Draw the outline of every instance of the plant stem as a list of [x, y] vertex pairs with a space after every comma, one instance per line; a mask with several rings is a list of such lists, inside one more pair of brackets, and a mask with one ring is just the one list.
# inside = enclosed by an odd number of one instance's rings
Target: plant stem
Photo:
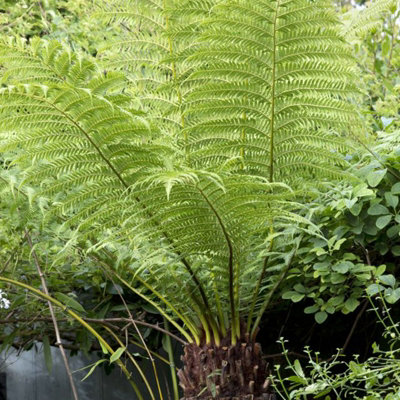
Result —
[[[107, 342], [99, 333], [82, 318], [78, 314], [71, 310], [66, 306], [62, 303], [56, 299], [31, 286], [24, 283], [0, 276], [0, 281], [24, 288], [41, 298], [45, 300], [49, 301], [53, 304], [59, 307], [77, 321], [88, 330], [91, 334], [97, 338], [100, 343], [104, 346], [111, 355], [115, 353], [111, 346]], [[134, 390], [139, 400], [144, 400], [144, 399], [139, 389], [135, 383], [131, 378], [131, 374], [124, 365], [121, 360], [118, 359], [116, 362], [126, 376], [130, 384]]]
[[225, 319], [223, 313], [217, 285], [216, 281], [216, 277], [214, 273], [212, 272], [211, 271], [213, 287], [216, 305], [218, 314], [219, 324], [221, 331], [222, 336], [225, 337], [226, 335], [226, 330]]
[[[182, 335], [186, 338], [189, 343], [193, 343], [193, 338], [178, 324], [168, 316], [162, 308], [156, 304], [156, 303], [136, 289], [124, 279], [116, 273], [113, 270], [113, 274], [127, 287], [134, 293], [141, 297], [153, 306], [159, 311], [161, 315], [168, 319], [169, 322], [177, 328]], [[198, 333], [191, 332], [196, 342], [200, 343], [200, 340], [197, 334]], [[141, 283], [145, 283], [142, 280]], [[175, 309], [171, 309], [172, 311]]]
[[[65, 350], [62, 341], [58, 324], [56, 316], [53, 307], [52, 302], [48, 301], [49, 310], [53, 324], [56, 338], [56, 344], [59, 348], [64, 364], [67, 373], [73, 396], [74, 400], [79, 400], [78, 394], [72, 374], [69, 365]], [[31, 250], [32, 255], [36, 269], [40, 278], [43, 292], [47, 295], [49, 295], [48, 289], [44, 274], [40, 266], [39, 260], [36, 252], [34, 249], [31, 237], [29, 232], [26, 228], [25, 233], [26, 239]]]
[[291, 265], [291, 262], [296, 252], [297, 251], [293, 251], [290, 259], [272, 288], [269, 292], [261, 307], [256, 320], [252, 328], [251, 333], [251, 338], [254, 339], [257, 332], [257, 329], [260, 323], [262, 316], [269, 305], [272, 299], [272, 297], [285, 277]]
[[[247, 326], [246, 333], [250, 333], [251, 328], [251, 324], [255, 307], [259, 293], [260, 288], [265, 275], [266, 269], [268, 265], [269, 257], [269, 255], [265, 257], [263, 264], [262, 270], [258, 280], [257, 283], [256, 287], [253, 293], [253, 297], [248, 316]], [[273, 244], [273, 240], [272, 238], [270, 243], [269, 250], [269, 254], [272, 250]], [[272, 229], [272, 223], [271, 225], [271, 231]]]
[[[174, 400], [179, 400], [179, 392], [175, 364], [174, 357], [171, 340], [170, 336], [166, 335], [165, 337], [166, 343], [166, 348], [167, 350], [170, 367], [172, 383], [174, 396]], [[164, 321], [165, 329], [168, 330], [169, 326], [168, 327], [168, 322], [164, 317]]]
[[234, 268], [234, 252], [232, 243], [226, 228], [223, 222], [221, 217], [211, 202], [203, 191], [197, 186], [197, 188], [201, 195], [204, 199], [215, 216], [220, 227], [224, 237], [227, 244], [228, 252], [229, 286], [229, 296], [230, 302], [231, 320], [232, 318], [231, 327], [231, 333], [232, 345], [236, 344], [237, 337], [236, 332], [236, 312], [234, 290], [234, 283], [235, 279]]
[[275, 110], [275, 100], [276, 78], [276, 49], [277, 45], [276, 41], [277, 33], [277, 24], [279, 5], [280, 7], [279, 1], [281, 0], [277, 0], [275, 14], [273, 20], [273, 28], [272, 59], [271, 91], [271, 102], [270, 125], [270, 171], [269, 178], [270, 182], [274, 182], [274, 132]]
[[[133, 325], [148, 355], [152, 365], [154, 375], [158, 390], [160, 400], [163, 400], [163, 397], [158, 376], [157, 370], [155, 364], [154, 359], [148, 348], [144, 339], [133, 318], [132, 314], [120, 290], [111, 277], [107, 274], [108, 278], [110, 279], [114, 286], [128, 314], [130, 323]], [[154, 398], [154, 393], [153, 395], [153, 400]], [[153, 393], [152, 390], [151, 393]]]
[[[154, 393], [148, 380], [142, 369], [129, 351], [126, 351], [127, 356], [138, 371], [148, 390], [152, 400], [156, 400], [155, 399]], [[121, 348], [122, 347], [126, 347], [121, 341], [117, 335], [113, 332], [111, 328], [105, 326], [105, 328], [114, 338]]]

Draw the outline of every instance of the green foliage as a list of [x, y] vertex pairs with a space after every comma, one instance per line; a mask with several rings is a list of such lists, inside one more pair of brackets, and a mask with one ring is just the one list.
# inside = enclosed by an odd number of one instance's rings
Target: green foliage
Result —
[[397, 117], [399, 109], [398, 104], [399, 84], [398, 73], [400, 62], [400, 48], [398, 39], [399, 29], [400, 3], [396, 0], [380, 0], [371, 2], [367, 8], [358, 10], [351, 10], [343, 15], [346, 36], [350, 38], [353, 44], [354, 54], [358, 59], [361, 72], [361, 77], [365, 90], [365, 113], [368, 121], [374, 131], [392, 132], [399, 126]]
[[339, 136], [351, 126], [356, 134], [358, 121], [348, 100], [357, 90], [351, 78], [355, 72], [354, 64], [347, 47], [337, 29], [337, 20], [329, 1], [320, 1], [317, 6], [307, 1], [285, 2], [238, 2], [223, 2], [213, 8], [213, 15], [203, 24], [205, 28], [200, 37], [199, 49], [189, 60], [196, 62], [195, 71], [188, 79], [189, 90], [187, 115], [191, 117], [186, 130], [189, 137], [190, 157], [196, 165], [209, 165], [215, 168], [222, 164], [232, 163], [236, 157], [236, 171], [266, 176], [271, 181], [296, 182], [303, 186], [309, 177], [318, 179], [340, 172], [331, 166], [341, 166], [346, 163], [337, 151], [345, 147]]
[[[127, 69], [135, 91], [141, 94], [144, 109], [151, 110], [150, 116], [164, 122], [162, 129], [180, 136], [185, 153], [186, 162], [199, 168], [218, 168], [222, 165], [240, 172], [266, 176], [270, 180], [287, 181], [304, 175], [308, 170], [314, 177], [317, 170], [328, 176], [340, 171], [331, 168], [332, 164], [343, 165], [345, 161], [334, 151], [345, 146], [339, 135], [350, 124], [355, 132], [358, 121], [354, 116], [354, 110], [346, 100], [357, 91], [351, 78], [355, 71], [349, 51], [337, 29], [337, 21], [329, 2], [322, 2], [316, 7], [305, 1], [272, 4], [261, 2], [250, 5], [245, 2], [221, 2], [213, 7], [214, 1], [157, 2], [151, 5], [147, 2], [136, 2], [137, 11], [132, 13], [130, 3], [116, 2], [102, 14], [109, 20], [125, 24], [129, 29], [125, 39], [108, 47], [119, 47], [119, 54], [111, 53], [110, 64]], [[324, 48], [329, 42], [329, 52]]]
[[[372, 309], [377, 315], [384, 328], [383, 336], [384, 340], [383, 349], [377, 343], [373, 343], [373, 355], [364, 361], [359, 360], [359, 356], [354, 356], [352, 360], [348, 361], [343, 360], [343, 355], [340, 351], [329, 360], [322, 360], [308, 348], [304, 349], [308, 359], [302, 366], [298, 360], [292, 361], [288, 359], [285, 341], [280, 340], [287, 362], [287, 369], [291, 375], [286, 378], [274, 379], [273, 384], [282, 399], [302, 399], [310, 396], [327, 400], [336, 399], [375, 400], [381, 399], [388, 400], [396, 400], [400, 393], [400, 381], [398, 373], [400, 365], [398, 345], [399, 345], [399, 337], [398, 323], [394, 322], [382, 296], [374, 301], [369, 297]], [[342, 372], [338, 373], [338, 367]], [[280, 375], [278, 367], [278, 377]]]
[[[104, 70], [92, 59], [75, 54], [55, 41], [46, 42], [33, 38], [28, 46], [18, 40], [4, 41], [0, 46], [0, 61], [4, 68], [0, 101], [1, 109], [2, 148], [20, 168], [24, 182], [35, 188], [35, 199], [43, 199], [65, 219], [64, 227], [76, 230], [67, 247], [85, 241], [90, 251], [105, 250], [113, 269], [132, 271], [132, 279], [126, 282], [135, 293], [159, 305], [168, 319], [179, 317], [197, 343], [204, 330], [207, 342], [213, 335], [215, 342], [231, 328], [233, 342], [240, 333], [239, 320], [255, 310], [257, 324], [275, 289], [284, 277], [296, 250], [296, 240], [287, 254], [271, 252], [273, 236], [292, 235], [308, 221], [300, 215], [295, 193], [280, 180], [306, 185], [320, 176], [318, 172], [338, 174], [345, 161], [338, 151], [345, 147], [339, 134], [359, 124], [350, 100], [355, 96], [354, 66], [331, 5], [326, 1], [315, 4], [305, 0], [248, 3], [237, 0], [222, 2], [216, 6], [207, 1], [164, 4], [156, 2], [155, 26], [144, 24], [127, 30], [128, 40], [121, 54], [129, 59], [133, 45], [138, 58], [127, 73]], [[149, 8], [140, 2], [129, 13], [118, 7], [109, 13], [111, 20], [126, 23], [149, 20]], [[151, 68], [141, 57], [145, 54], [157, 68]], [[121, 57], [113, 59], [125, 69]], [[150, 82], [136, 78], [151, 75]], [[193, 24], [182, 30], [184, 20]]]
[[365, 9], [351, 9], [345, 17], [345, 22], [347, 19], [347, 23], [345, 26], [345, 34], [349, 35], [353, 38], [363, 38], [381, 29], [385, 18], [390, 14], [396, 13], [398, 6], [398, 0], [375, 0], [370, 2]]
[[24, 0], [19, 1], [11, 0], [0, 0], [0, 32], [5, 36], [17, 36], [22, 37], [28, 40], [34, 37], [39, 36], [48, 39], [56, 39], [68, 43], [71, 48], [75, 50], [83, 49], [91, 54], [95, 54], [99, 43], [114, 38], [116, 34], [120, 32], [119, 28], [112, 30], [102, 29], [91, 16], [94, 10], [93, 3], [85, 0], [76, 0], [72, 1], [60, 0], [46, 0], [42, 1]]
[[305, 236], [293, 261], [293, 268], [289, 271], [287, 283], [290, 286], [285, 289], [282, 296], [295, 302], [310, 298], [312, 304], [305, 307], [306, 314], [315, 314], [315, 318], [318, 323], [323, 323], [329, 315], [339, 311], [345, 314], [352, 312], [360, 305], [366, 286], [370, 295], [375, 294], [379, 284], [387, 302], [394, 303], [399, 299], [400, 292], [395, 277], [398, 273], [396, 262], [400, 247], [400, 232], [399, 201], [400, 189], [397, 151], [392, 151], [387, 144], [378, 142], [376, 147], [383, 154], [374, 153], [380, 160], [370, 156], [362, 159], [351, 168], [358, 177], [358, 182], [355, 186], [345, 182], [331, 186], [306, 208], [313, 214], [313, 221], [320, 229], [322, 237]]
[[[220, 1], [210, 0], [98, 1], [94, 18], [88, 16], [88, 2], [80, 1], [0, 2], [2, 32], [29, 40], [5, 39], [0, 44], [1, 83], [0, 124], [2, 132], [0, 186], [0, 259], [8, 276], [16, 276], [36, 287], [41, 284], [22, 239], [26, 228], [32, 229], [50, 288], [64, 304], [88, 318], [116, 317], [127, 311], [120, 303], [118, 292], [129, 298], [128, 310], [155, 318], [161, 313], [188, 341], [217, 341], [231, 330], [233, 341], [240, 333], [240, 321], [247, 322], [247, 332], [255, 332], [263, 313], [279, 296], [299, 304], [321, 324], [338, 312], [349, 314], [365, 304], [364, 294], [392, 305], [400, 299], [396, 257], [400, 254], [399, 119], [399, 9], [396, 0], [373, 1], [367, 9], [342, 15], [343, 30], [329, 0]], [[282, 398], [300, 398], [306, 394], [330, 398], [358, 398], [358, 389], [364, 386], [369, 400], [396, 398], [399, 382], [393, 369], [398, 369], [396, 342], [388, 340], [392, 348], [364, 362], [354, 359], [343, 374], [343, 361], [321, 362], [310, 357], [310, 368], [285, 360], [293, 373], [285, 383], [296, 384], [280, 394]], [[7, 287], [17, 322], [7, 324], [1, 337], [2, 348], [23, 342], [27, 349], [35, 339], [42, 339], [48, 351], [53, 329], [47, 322], [36, 321], [28, 331], [24, 315], [47, 314], [47, 306]], [[370, 155], [353, 148], [344, 137], [352, 136], [363, 142], [355, 103], [360, 101], [356, 74], [361, 74], [364, 99], [362, 110]], [[60, 321], [62, 332], [71, 333], [81, 349], [88, 351], [99, 346], [88, 333], [67, 318]], [[158, 347], [161, 337], [148, 329], [142, 332], [151, 347]], [[118, 362], [125, 349], [120, 342], [111, 360]], [[392, 323], [386, 338], [398, 338], [397, 325]], [[109, 280], [110, 276], [127, 285], [128, 290]], [[97, 60], [81, 53], [77, 49], [99, 56]]]

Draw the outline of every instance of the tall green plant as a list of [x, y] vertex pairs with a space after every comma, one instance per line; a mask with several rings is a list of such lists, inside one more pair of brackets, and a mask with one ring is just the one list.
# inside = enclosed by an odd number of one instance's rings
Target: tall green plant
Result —
[[[327, 173], [339, 174], [344, 161], [339, 152], [345, 145], [340, 136], [345, 129], [356, 129], [358, 122], [349, 99], [355, 95], [353, 63], [329, 1], [289, 0], [246, 2], [241, 0], [213, 1], [190, 0], [182, 2], [122, 2], [106, 13], [108, 19], [124, 23], [126, 31], [120, 58], [113, 51], [113, 65], [120, 63], [122, 72], [99, 68], [96, 62], [73, 53], [56, 42], [32, 41], [29, 46], [19, 41], [5, 41], [0, 46], [0, 61], [5, 70], [0, 101], [0, 127], [3, 132], [2, 151], [15, 154], [14, 161], [24, 167], [26, 181], [41, 187], [41, 196], [46, 196], [53, 205], [52, 210], [65, 214], [67, 225], [76, 228], [76, 240], [88, 239], [91, 251], [105, 250], [112, 269], [127, 268], [132, 270], [132, 281], [122, 281], [137, 294], [149, 301], [180, 331], [190, 345], [185, 354], [186, 369], [180, 374], [186, 397], [201, 395], [229, 396], [234, 393], [261, 395], [269, 390], [259, 348], [253, 344], [261, 316], [286, 273], [296, 250], [296, 240], [289, 254], [275, 255], [272, 243], [282, 226], [308, 224], [297, 212], [296, 194], [286, 183], [298, 188], [319, 180]], [[203, 352], [201, 345], [212, 350], [200, 371], [197, 365]], [[227, 377], [215, 375], [225, 362], [231, 366]]]

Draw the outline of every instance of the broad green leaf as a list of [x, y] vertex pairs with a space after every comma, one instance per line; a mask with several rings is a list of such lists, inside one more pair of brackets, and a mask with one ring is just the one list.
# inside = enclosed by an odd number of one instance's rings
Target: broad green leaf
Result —
[[350, 297], [345, 303], [344, 305], [348, 311], [352, 312], [359, 306], [360, 302], [356, 298], [352, 297]]
[[373, 296], [383, 290], [384, 290], [384, 287], [380, 285], [374, 283], [374, 284], [369, 285], [366, 290], [366, 291], [369, 296]]
[[319, 306], [315, 305], [314, 305], [307, 307], [304, 309], [304, 313], [307, 314], [311, 314], [317, 312], [319, 310]]
[[160, 314], [158, 310], [153, 306], [150, 304], [149, 304], [146, 303], [141, 306], [145, 311], [150, 313], [153, 314]]
[[121, 355], [125, 352], [126, 348], [127, 347], [120, 347], [111, 355], [110, 359], [110, 363], [112, 363], [120, 359]]
[[369, 189], [367, 185], [363, 183], [361, 184], [356, 186], [353, 190], [353, 195], [356, 197], [362, 197], [373, 196], [374, 194], [373, 190]]
[[353, 205], [349, 210], [354, 216], [358, 216], [360, 213], [362, 209], [362, 203], [357, 203]]
[[294, 288], [296, 292], [302, 293], [306, 293], [306, 289], [305, 289], [304, 285], [303, 285], [299, 283], [295, 285], [294, 284]]
[[290, 299], [295, 303], [300, 302], [305, 296], [305, 294], [294, 292], [296, 293], [292, 295]]
[[89, 371], [85, 377], [80, 381], [82, 381], [86, 380], [95, 370], [97, 366], [107, 361], [106, 359], [103, 359], [99, 360], [95, 363], [83, 368], [78, 370], [79, 371], [86, 369], [90, 367], [91, 367]]
[[340, 249], [341, 245], [345, 242], [346, 242], [347, 238], [343, 238], [339, 240], [335, 243], [335, 244], [333, 248], [334, 251], [336, 251]]
[[307, 380], [298, 376], [291, 376], [287, 378], [286, 379], [293, 382], [302, 384], [306, 384], [308, 383]]
[[103, 354], [108, 354], [109, 352], [108, 350], [102, 342], [103, 341], [99, 341], [99, 343], [101, 347]]
[[376, 276], [380, 276], [381, 275], [385, 272], [386, 268], [386, 265], [379, 265], [381, 266], [377, 267], [375, 274]]
[[392, 238], [399, 234], [400, 230], [400, 225], [395, 225], [393, 226], [392, 226], [387, 230], [386, 235], [390, 238]]
[[319, 312], [315, 314], [315, 319], [318, 324], [322, 324], [327, 319], [328, 315], [326, 312], [322, 311]]
[[286, 291], [288, 292], [284, 292], [282, 296], [283, 299], [291, 299], [292, 297], [293, 296], [297, 294], [297, 292], [293, 291]]
[[376, 221], [376, 225], [378, 229], [382, 229], [388, 225], [392, 219], [392, 215], [386, 215], [379, 217]]
[[389, 192], [386, 192], [385, 195], [386, 203], [393, 208], [396, 208], [399, 202], [399, 200], [398, 196], [393, 194]]
[[388, 275], [381, 275], [379, 278], [380, 282], [393, 288], [395, 286], [396, 282], [396, 281], [395, 277], [391, 274], [386, 274]]
[[350, 360], [349, 367], [353, 373], [360, 374], [362, 371], [363, 373], [363, 367], [356, 363], [357, 362], [351, 361]]
[[305, 376], [303, 370], [299, 361], [299, 360], [296, 359], [294, 362], [294, 368], [298, 376], [303, 377], [301, 378], [305, 378]]
[[400, 288], [398, 288], [394, 290], [390, 289], [388, 289], [388, 293], [387, 294], [385, 290], [385, 299], [388, 303], [393, 304], [397, 302], [400, 298]]
[[335, 307], [331, 306], [329, 306], [325, 308], [325, 311], [329, 314], [333, 314], [335, 311]]
[[398, 246], [393, 246], [391, 249], [392, 254], [395, 256], [400, 256], [400, 246], [396, 245]]
[[378, 250], [381, 255], [384, 255], [389, 251], [389, 247], [387, 243], [385, 242], [380, 242], [378, 248], [379, 246]]
[[345, 297], [343, 296], [345, 295], [341, 295], [331, 298], [328, 302], [328, 303], [334, 306], [338, 306], [338, 305], [343, 303]]
[[384, 206], [380, 204], [373, 204], [373, 205], [369, 207], [368, 211], [367, 211], [369, 215], [377, 215], [388, 214], [390, 213], [388, 209]]
[[85, 310], [81, 304], [74, 299], [62, 293], [58, 292], [55, 295], [55, 297], [59, 300], [66, 306], [82, 313], [85, 313]]
[[363, 230], [363, 232], [367, 233], [368, 235], [375, 236], [377, 235], [378, 229], [376, 226], [375, 221], [368, 221], [368, 223], [364, 225]]
[[392, 194], [400, 194], [400, 182], [398, 182], [392, 186], [391, 191]]
[[349, 270], [354, 264], [348, 261], [342, 261], [332, 267], [332, 270], [341, 274], [344, 274], [348, 272]]
[[372, 187], [376, 187], [381, 181], [384, 177], [386, 175], [387, 169], [382, 169], [384, 170], [375, 170], [370, 172], [367, 176], [367, 180], [368, 184]]
[[333, 284], [338, 284], [342, 283], [346, 280], [346, 276], [342, 274], [336, 273], [332, 273], [330, 279]]

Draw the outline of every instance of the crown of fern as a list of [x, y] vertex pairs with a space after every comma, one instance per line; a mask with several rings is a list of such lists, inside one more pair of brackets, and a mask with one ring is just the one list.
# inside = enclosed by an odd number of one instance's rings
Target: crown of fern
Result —
[[[328, 2], [315, 3], [304, 0], [244, 2], [240, 0], [219, 2], [191, 0], [177, 3], [151, 2], [155, 12], [151, 16], [145, 2], [130, 2], [128, 11], [119, 7], [108, 13], [111, 19], [127, 24], [136, 21], [135, 29], [128, 29], [122, 54], [127, 61], [135, 48], [136, 56], [125, 72], [104, 71], [92, 60], [74, 55], [58, 43], [35, 40], [28, 46], [20, 42], [11, 41], [0, 44], [0, 62], [5, 68], [0, 100], [0, 127], [3, 132], [2, 151], [12, 152], [25, 171], [25, 180], [41, 186], [41, 196], [49, 196], [56, 209], [68, 217], [66, 222], [97, 242], [96, 248], [104, 247], [117, 252], [120, 264], [132, 270], [133, 290], [166, 310], [170, 319], [180, 318], [186, 329], [176, 325], [190, 340], [199, 340], [201, 328], [209, 341], [212, 334], [216, 341], [230, 329], [233, 341], [240, 334], [239, 315], [249, 313], [248, 331], [256, 315], [258, 319], [270, 300], [263, 293], [278, 283], [290, 263], [290, 257], [271, 253], [271, 238], [279, 234], [279, 224], [296, 224], [306, 222], [296, 212], [299, 208], [292, 191], [283, 183], [332, 171], [343, 163], [338, 151], [344, 145], [338, 134], [356, 120], [349, 99], [354, 95], [352, 62]], [[182, 23], [186, 17], [190, 24], [186, 29]]]

